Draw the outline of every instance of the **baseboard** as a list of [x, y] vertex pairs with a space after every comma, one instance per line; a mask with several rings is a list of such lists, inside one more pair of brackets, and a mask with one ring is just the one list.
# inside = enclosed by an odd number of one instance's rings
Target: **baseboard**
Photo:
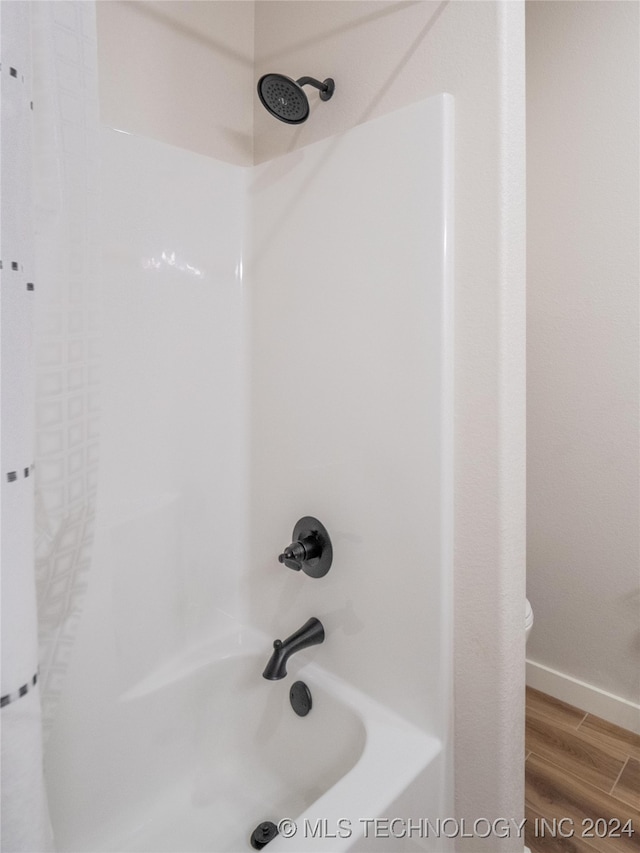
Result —
[[526, 681], [527, 685], [615, 724], [640, 735], [640, 705], [636, 704], [536, 662], [526, 659]]

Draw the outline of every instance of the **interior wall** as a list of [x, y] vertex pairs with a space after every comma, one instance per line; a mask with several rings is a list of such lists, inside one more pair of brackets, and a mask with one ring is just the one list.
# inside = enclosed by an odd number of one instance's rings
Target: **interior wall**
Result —
[[253, 161], [253, 131], [252, 96], [254, 89], [253, 60], [254, 4], [248, 0], [216, 0], [212, 3], [193, 0], [145, 0], [138, 2], [111, 1], [96, 2], [100, 73], [100, 118], [105, 124], [231, 163], [246, 165]]
[[529, 2], [527, 6], [528, 344], [528, 592], [536, 617], [527, 652], [532, 661], [629, 701], [640, 703], [639, 414], [639, 314], [638, 310], [639, 208], [639, 4], [626, 2]]
[[[524, 567], [525, 563], [524, 322], [524, 4], [516, 2], [344, 2], [257, 0], [255, 24], [256, 77], [273, 70], [291, 76], [332, 76], [337, 84], [334, 97], [322, 104], [310, 89], [312, 115], [303, 126], [289, 126], [270, 117], [258, 103], [255, 107], [255, 159], [259, 162], [290, 151], [436, 93], [449, 92], [455, 97], [455, 436], [455, 728], [457, 813], [466, 818], [521, 814], [523, 799]], [[473, 850], [513, 848], [513, 841], [493, 839], [468, 841]]]

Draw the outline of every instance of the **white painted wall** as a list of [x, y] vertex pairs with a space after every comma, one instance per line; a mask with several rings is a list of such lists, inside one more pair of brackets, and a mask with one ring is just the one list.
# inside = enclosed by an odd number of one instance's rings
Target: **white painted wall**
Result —
[[[524, 562], [525, 558], [524, 417], [524, 5], [516, 2], [286, 2], [259, 0], [256, 4], [256, 78], [268, 72], [336, 78], [334, 99], [322, 104], [311, 92], [312, 114], [306, 125], [290, 127], [270, 117], [258, 103], [255, 108], [255, 156], [258, 163], [444, 90], [454, 95], [456, 108], [455, 195], [455, 572], [455, 726], [457, 814], [466, 818], [522, 814], [523, 804]], [[476, 839], [470, 842], [472, 850], [518, 849], [493, 837], [483, 844]]]
[[[633, 2], [530, 2], [527, 9], [528, 332], [528, 593], [536, 616], [527, 655], [534, 662], [634, 703], [640, 702], [639, 433], [638, 307], [639, 209], [639, 79], [638, 4]], [[555, 691], [571, 690], [570, 682], [554, 679]]]
[[101, 119], [106, 124], [228, 162], [245, 165], [253, 161], [253, 128], [252, 101], [249, 95], [253, 90], [253, 3], [248, 0], [217, 0], [210, 2], [163, 0], [128, 2], [100, 0], [96, 3], [100, 70], [100, 101]]

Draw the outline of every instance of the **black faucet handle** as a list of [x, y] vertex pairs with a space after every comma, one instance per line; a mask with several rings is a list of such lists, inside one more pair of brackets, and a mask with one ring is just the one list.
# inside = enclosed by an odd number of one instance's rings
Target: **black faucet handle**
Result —
[[306, 558], [306, 550], [304, 545], [302, 542], [296, 541], [284, 549], [283, 553], [278, 556], [278, 561], [293, 570], [300, 571]]
[[321, 577], [329, 570], [332, 560], [332, 548], [328, 533], [322, 524], [313, 517], [303, 517], [296, 525], [293, 532], [293, 541], [278, 557], [279, 562], [291, 569], [297, 571], [302, 570], [311, 577]]
[[305, 563], [320, 556], [322, 548], [320, 543], [316, 534], [312, 532], [308, 535], [290, 544], [279, 557], [279, 561], [294, 570], [300, 571]]

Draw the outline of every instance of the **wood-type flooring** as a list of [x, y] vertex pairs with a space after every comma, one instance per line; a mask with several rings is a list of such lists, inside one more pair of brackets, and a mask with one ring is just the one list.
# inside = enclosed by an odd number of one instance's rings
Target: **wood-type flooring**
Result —
[[525, 789], [526, 843], [534, 853], [640, 853], [640, 736], [527, 687]]

